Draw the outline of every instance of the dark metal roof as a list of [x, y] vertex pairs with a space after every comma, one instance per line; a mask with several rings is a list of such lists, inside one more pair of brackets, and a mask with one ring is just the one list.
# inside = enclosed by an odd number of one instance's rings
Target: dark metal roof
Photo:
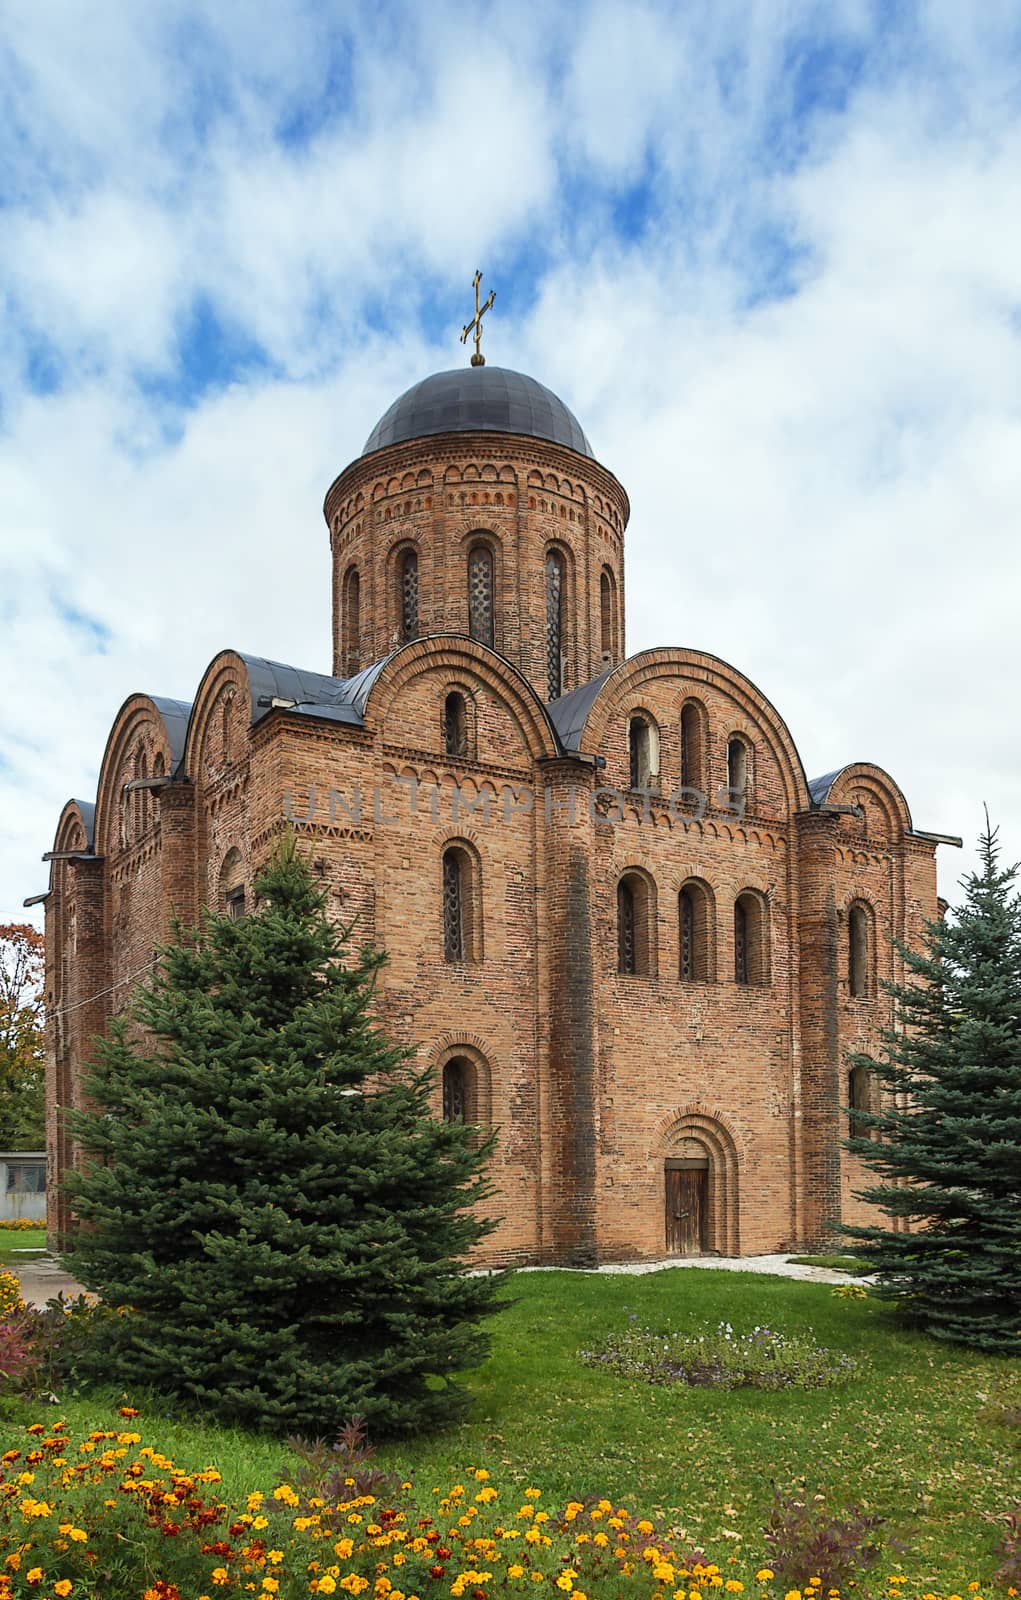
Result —
[[592, 459], [593, 452], [585, 434], [572, 412], [555, 394], [531, 377], [512, 370], [489, 366], [467, 367], [437, 373], [414, 385], [393, 403], [371, 432], [362, 451], [363, 456], [390, 445], [432, 435], [454, 432], [490, 431], [523, 435], [551, 441]]
[[77, 806], [80, 812], [85, 830], [88, 850], [92, 851], [94, 847], [95, 803], [76, 799], [72, 799], [69, 803]]
[[166, 731], [170, 752], [169, 773], [174, 776], [184, 756], [188, 725], [192, 707], [191, 703], [158, 696], [149, 696], [162, 719]]
[[248, 669], [253, 725], [267, 715], [273, 707], [257, 704], [260, 699], [290, 701], [294, 712], [358, 726], [362, 725], [365, 706], [371, 689], [389, 656], [371, 665], [352, 678], [344, 680], [239, 652]]
[[556, 700], [547, 704], [546, 709], [563, 748], [568, 751], [578, 751], [592, 705], [614, 669], [611, 668]]
[[826, 801], [831, 788], [844, 769], [840, 768], [809, 781], [808, 790], [813, 809], [822, 806]]

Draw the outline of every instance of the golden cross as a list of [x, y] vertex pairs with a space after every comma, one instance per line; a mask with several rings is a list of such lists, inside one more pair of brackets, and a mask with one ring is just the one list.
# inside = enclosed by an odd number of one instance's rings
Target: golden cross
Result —
[[471, 322], [462, 329], [461, 342], [466, 343], [470, 333], [474, 330], [475, 351], [471, 358], [471, 366], [484, 366], [485, 358], [480, 351], [480, 344], [482, 332], [482, 317], [493, 305], [496, 295], [491, 291], [485, 303], [480, 305], [479, 289], [482, 277], [481, 271], [477, 270], [473, 282], [475, 293], [475, 315]]

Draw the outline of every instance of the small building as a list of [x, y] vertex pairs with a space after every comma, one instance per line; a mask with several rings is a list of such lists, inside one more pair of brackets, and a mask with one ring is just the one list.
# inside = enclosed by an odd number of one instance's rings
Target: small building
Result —
[[0, 1151], [0, 1221], [30, 1219], [46, 1222], [46, 1152], [12, 1152]]

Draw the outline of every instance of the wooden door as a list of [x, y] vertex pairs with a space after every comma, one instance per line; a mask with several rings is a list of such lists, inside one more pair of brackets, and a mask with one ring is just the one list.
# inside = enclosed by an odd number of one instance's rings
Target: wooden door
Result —
[[666, 1249], [668, 1254], [685, 1255], [700, 1255], [707, 1251], [708, 1195], [708, 1163], [700, 1164], [693, 1163], [666, 1167], [665, 1176]]

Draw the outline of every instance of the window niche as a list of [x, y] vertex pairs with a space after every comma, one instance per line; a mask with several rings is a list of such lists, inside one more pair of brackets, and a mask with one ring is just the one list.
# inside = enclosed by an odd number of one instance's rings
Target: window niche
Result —
[[600, 648], [603, 662], [607, 664], [618, 654], [616, 627], [616, 587], [613, 573], [609, 567], [603, 566], [600, 576]]
[[749, 804], [752, 776], [752, 764], [751, 749], [747, 741], [740, 735], [734, 734], [728, 739], [727, 750], [727, 773], [728, 801], [731, 808], [743, 810]]
[[342, 587], [342, 632], [344, 671], [350, 677], [360, 670], [360, 577], [357, 567], [351, 566], [345, 574]]
[[559, 699], [565, 688], [565, 654], [564, 621], [567, 581], [566, 559], [562, 551], [552, 547], [547, 550], [545, 565], [546, 624], [546, 661], [547, 695], [549, 702]]
[[441, 872], [442, 880], [442, 944], [444, 961], [452, 964], [480, 961], [482, 957], [481, 883], [478, 864], [468, 849], [461, 845], [451, 845], [443, 852]]
[[628, 723], [628, 752], [629, 784], [631, 789], [639, 790], [657, 787], [659, 780], [659, 729], [654, 719], [645, 711], [632, 713]]
[[637, 872], [629, 872], [622, 876], [617, 885], [617, 908], [618, 974], [626, 976], [651, 976], [655, 970], [654, 930], [655, 908], [652, 887], [643, 875]]
[[468, 699], [461, 690], [451, 690], [446, 694], [443, 705], [441, 730], [444, 754], [452, 760], [467, 760], [472, 752]]
[[708, 886], [696, 880], [690, 880], [681, 889], [678, 897], [679, 977], [682, 981], [697, 982], [712, 982], [715, 974], [715, 907]]
[[754, 891], [746, 891], [737, 898], [734, 908], [734, 977], [736, 983], [751, 986], [769, 984], [768, 924], [766, 907], [762, 897]]
[[405, 549], [400, 555], [397, 563], [399, 628], [401, 641], [407, 642], [417, 637], [419, 632], [419, 556], [415, 549]]
[[861, 902], [855, 902], [850, 907], [848, 917], [848, 987], [850, 996], [855, 999], [870, 999], [874, 992], [873, 966], [874, 962], [874, 920], [871, 907]]
[[469, 550], [467, 566], [468, 616], [470, 637], [493, 649], [495, 643], [494, 563], [492, 551], [488, 544], [476, 543]]
[[863, 1114], [872, 1112], [872, 1080], [867, 1068], [857, 1064], [848, 1071], [847, 1078], [848, 1133], [849, 1138], [868, 1138], [872, 1131]]
[[680, 780], [682, 787], [704, 794], [706, 789], [705, 775], [706, 715], [701, 703], [695, 700], [689, 700], [682, 706], [680, 721]]

